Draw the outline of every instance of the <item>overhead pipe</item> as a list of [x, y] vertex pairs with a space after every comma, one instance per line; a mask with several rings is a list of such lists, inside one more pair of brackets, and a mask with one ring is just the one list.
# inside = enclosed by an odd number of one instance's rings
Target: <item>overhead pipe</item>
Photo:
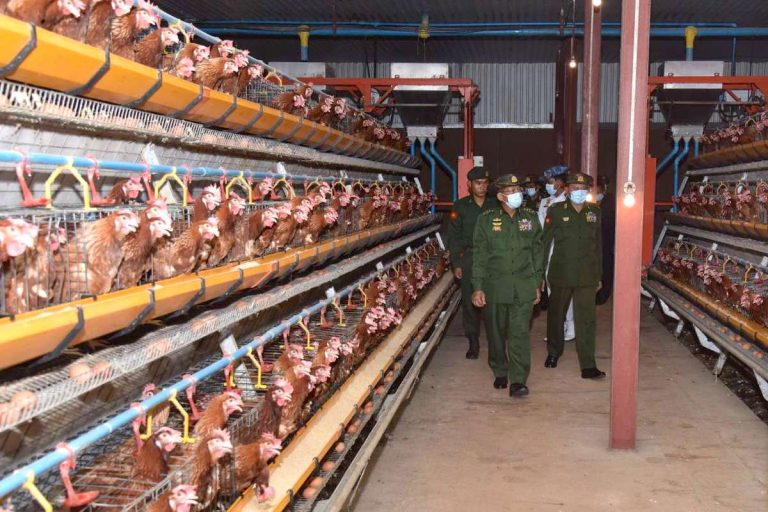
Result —
[[677, 154], [679, 150], [679, 145], [680, 139], [676, 139], [674, 145], [673, 149], [663, 158], [661, 162], [657, 164], [656, 169], [656, 174], [659, 175], [668, 164], [674, 159]]
[[429, 151], [430, 155], [434, 158], [437, 163], [441, 164], [446, 171], [450, 174], [452, 183], [451, 194], [452, 201], [454, 202], [457, 200], [458, 188], [458, 182], [457, 184], [458, 177], [457, 173], [437, 151], [435, 147], [432, 139], [429, 139]]
[[309, 26], [305, 25], [301, 25], [299, 29], [298, 35], [300, 40], [300, 55], [301, 61], [308, 62], [308, 49], [310, 30]]
[[[430, 167], [430, 183], [431, 191], [436, 194], [436, 161], [429, 153], [426, 149], [426, 144], [425, 140], [429, 139], [417, 139], [420, 143], [420, 152], [423, 158], [429, 163]], [[436, 207], [432, 206], [431, 211], [435, 214], [435, 208]]]
[[694, 157], [698, 157], [699, 156], [700, 144], [700, 139], [698, 138], [694, 138]]
[[679, 187], [679, 166], [683, 159], [688, 155], [690, 139], [686, 137], [684, 141], [683, 151], [676, 157], [674, 161], [673, 192], [673, 196], [677, 196]]
[[697, 33], [697, 28], [694, 26], [686, 26], [684, 34], [685, 34], [686, 48], [686, 61], [693, 61], [693, 53], [695, 40]]
[[[233, 352], [175, 384], [161, 390], [151, 397], [140, 402], [107, 421], [67, 442], [67, 448], [60, 447], [31, 463], [15, 471], [0, 481], [0, 497], [5, 497], [23, 487], [28, 481], [57, 468], [61, 463], [70, 458], [72, 453], [76, 453], [107, 437], [115, 431], [128, 425], [140, 415], [142, 411], [149, 411], [179, 395], [191, 386], [221, 372], [228, 366], [252, 353], [255, 349], [280, 336], [287, 329], [307, 316], [318, 312], [323, 308], [357, 290], [376, 277], [382, 271], [376, 270], [357, 282], [344, 288], [331, 297], [322, 300], [283, 321]], [[384, 269], [389, 269], [409, 257], [405, 254], [390, 262]]]
[[[301, 25], [306, 25], [310, 27], [335, 26], [376, 27], [420, 27], [423, 22], [393, 22], [371, 21], [342, 21], [324, 22], [316, 20], [277, 20], [243, 19], [236, 20], [221, 19], [217, 20], [192, 20], [196, 26], [201, 27], [248, 25], [277, 26], [295, 27]], [[560, 27], [560, 22], [538, 21], [528, 21], [526, 22], [478, 22], [428, 23], [431, 28], [472, 28], [495, 27]], [[657, 22], [652, 24], [652, 28], [684, 28], [689, 26], [717, 28], [722, 27], [738, 28], [738, 24], [726, 22], [698, 22], [694, 23], [672, 22]], [[602, 26], [621, 27], [620, 22], [603, 22]], [[576, 22], [575, 27], [584, 28], [584, 22]]]

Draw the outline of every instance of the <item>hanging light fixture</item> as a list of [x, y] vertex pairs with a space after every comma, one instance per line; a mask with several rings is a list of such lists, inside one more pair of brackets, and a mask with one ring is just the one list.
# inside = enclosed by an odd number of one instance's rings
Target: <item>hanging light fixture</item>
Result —
[[602, 5], [602, 0], [592, 0], [592, 3], [593, 7], [598, 8], [600, 8]]
[[569, 68], [574, 69], [576, 69], [578, 64], [575, 57], [573, 56], [572, 56], [569, 62]]
[[634, 183], [629, 181], [624, 184], [623, 189], [624, 194], [623, 203], [628, 209], [634, 206], [636, 202], [635, 197], [636, 187]]

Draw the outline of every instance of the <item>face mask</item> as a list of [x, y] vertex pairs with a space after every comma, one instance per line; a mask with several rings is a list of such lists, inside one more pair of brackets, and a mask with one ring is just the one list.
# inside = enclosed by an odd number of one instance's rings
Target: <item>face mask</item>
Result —
[[511, 194], [506, 197], [506, 204], [511, 208], [516, 209], [521, 207], [523, 196], [521, 192]]
[[550, 183], [546, 184], [546, 189], [547, 193], [551, 196], [554, 196], [556, 192], [556, 189], [554, 184], [548, 184]]
[[597, 197], [597, 201], [600, 202], [604, 199], [604, 194], [602, 193], [598, 193], [596, 197]]
[[570, 192], [570, 200], [575, 204], [583, 204], [586, 200], [588, 194], [588, 190], [574, 190]]
[[526, 194], [530, 197], [531, 197], [535, 196], [536, 192], [536, 189], [534, 188], [527, 188], [526, 190]]

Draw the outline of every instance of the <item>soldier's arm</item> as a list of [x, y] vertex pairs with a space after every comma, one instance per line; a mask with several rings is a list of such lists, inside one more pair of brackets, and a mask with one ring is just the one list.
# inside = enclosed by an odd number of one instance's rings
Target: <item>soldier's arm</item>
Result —
[[602, 276], [603, 263], [602, 262], [603, 255], [602, 246], [602, 219], [601, 217], [602, 213], [598, 208], [597, 217], [597, 241], [596, 245], [597, 255], [597, 275]]
[[454, 269], [460, 267], [461, 253], [460, 241], [462, 228], [462, 219], [458, 212], [453, 208], [449, 214], [445, 232], [447, 236], [447, 246], [450, 252], [450, 258], [451, 264]]
[[533, 231], [534, 229], [532, 247], [532, 259], [534, 266], [534, 271], [537, 281], [540, 282], [544, 279], [545, 258], [543, 249], [544, 239], [544, 233], [542, 227], [533, 221]]
[[540, 260], [541, 260], [542, 268], [546, 268], [548, 258], [555, 234], [556, 227], [554, 225], [554, 220], [552, 216], [552, 212], [548, 211], [544, 224]]
[[488, 250], [488, 236], [486, 220], [482, 214], [475, 225], [473, 240], [473, 255], [472, 278], [471, 282], [473, 291], [478, 291], [482, 290], [482, 284], [487, 272]]

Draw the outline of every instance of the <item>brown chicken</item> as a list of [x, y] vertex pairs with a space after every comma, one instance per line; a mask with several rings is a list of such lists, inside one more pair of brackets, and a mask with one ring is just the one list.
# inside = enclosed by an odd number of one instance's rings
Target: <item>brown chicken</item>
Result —
[[162, 67], [163, 71], [173, 73], [183, 59], [188, 59], [192, 66], [210, 57], [210, 48], [200, 44], [190, 42], [183, 45], [178, 52], [171, 54], [166, 53], [163, 57], [163, 62]]
[[55, 4], [57, 0], [8, 0], [5, 9], [5, 14], [26, 22], [38, 25], [42, 25], [47, 10], [51, 4]]
[[216, 429], [223, 429], [229, 417], [236, 412], [242, 413], [243, 409], [243, 402], [239, 394], [233, 391], [225, 391], [212, 399], [196, 424], [194, 429], [196, 436], [200, 437], [210, 434]]
[[223, 80], [220, 86], [220, 91], [231, 94], [235, 96], [239, 96], [240, 79], [241, 75], [248, 76], [248, 60], [249, 50], [238, 50], [233, 54], [232, 59], [236, 64], [238, 71], [235, 75]]
[[145, 512], [191, 512], [198, 504], [198, 498], [195, 486], [186, 484], [178, 485], [163, 494], [153, 503], [145, 508]]
[[200, 506], [203, 510], [214, 500], [218, 492], [218, 486], [213, 485], [214, 480], [213, 475], [218, 469], [219, 464], [223, 458], [233, 452], [233, 446], [228, 432], [220, 428], [216, 428], [208, 432], [198, 435], [195, 451], [192, 460], [189, 464], [189, 475], [184, 479], [197, 488]]
[[333, 111], [335, 99], [333, 96], [324, 95], [320, 97], [320, 101], [313, 108], [309, 110], [306, 117], [310, 120], [325, 126], [330, 126], [332, 120], [334, 115]]
[[301, 361], [293, 366], [286, 373], [285, 379], [292, 387], [291, 401], [283, 407], [278, 433], [278, 437], [283, 439], [293, 432], [298, 428], [298, 423], [304, 403], [315, 385], [315, 379], [311, 369], [311, 362], [307, 361]]
[[247, 232], [245, 236], [244, 255], [247, 258], [252, 258], [258, 256], [259, 240], [265, 230], [274, 227], [278, 220], [278, 215], [276, 210], [271, 207], [266, 209], [258, 209], [252, 212], [247, 220]]
[[91, 0], [86, 19], [87, 19], [86, 32], [83, 41], [87, 44], [103, 49], [109, 48], [111, 31], [111, 25], [114, 17], [127, 15], [131, 10], [133, 3], [129, 0]]
[[363, 201], [358, 210], [358, 222], [357, 229], [362, 230], [367, 229], [375, 224], [377, 214], [381, 209], [382, 205], [377, 194], [372, 197], [368, 197]]
[[195, 222], [179, 236], [175, 240], [160, 244], [156, 251], [156, 256], [154, 260], [154, 269], [157, 279], [164, 279], [191, 272], [197, 268], [201, 258], [201, 254], [205, 249], [205, 244], [215, 239], [219, 234], [216, 217]]
[[[159, 20], [149, 7], [132, 8], [127, 14], [117, 15], [118, 12], [123, 12], [124, 8], [122, 6], [115, 10], [116, 16], [111, 20], [109, 36], [110, 52], [132, 60], [134, 57], [134, 43], [136, 38], [143, 32], [148, 30], [153, 26], [159, 26]], [[94, 31], [92, 37], [90, 29], [87, 39], [95, 46], [99, 46], [103, 44], [103, 34]]]
[[215, 185], [210, 185], [205, 187], [200, 195], [195, 200], [193, 204], [193, 211], [192, 222], [196, 222], [203, 221], [209, 218], [214, 210], [221, 204], [221, 189]]
[[267, 391], [260, 411], [258, 428], [256, 430], [258, 435], [264, 434], [277, 435], [278, 432], [283, 409], [292, 399], [292, 395], [294, 390], [292, 385], [284, 377], [278, 377]]
[[151, 269], [151, 256], [157, 242], [173, 234], [173, 222], [168, 212], [168, 208], [163, 199], [155, 199], [140, 215], [139, 228], [128, 236], [123, 244], [123, 261], [118, 272], [116, 285], [121, 288], [136, 286], [144, 275]]
[[232, 40], [222, 40], [218, 43], [215, 43], [210, 49], [210, 58], [226, 57], [230, 57], [235, 51], [234, 44]]
[[155, 68], [160, 68], [163, 62], [163, 57], [166, 52], [180, 43], [177, 30], [173, 28], [166, 27], [156, 30], [135, 43], [133, 60], [140, 64]]
[[50, 4], [46, 10], [44, 17], [44, 28], [64, 36], [80, 41], [84, 40], [87, 29], [87, 13], [90, 9], [90, 0], [57, 0]]
[[134, 203], [138, 198], [142, 191], [141, 176], [133, 176], [130, 178], [117, 181], [107, 196], [102, 199], [94, 180], [99, 177], [98, 169], [93, 168], [88, 170], [87, 176], [91, 193], [91, 204], [95, 206], [124, 205]]
[[238, 218], [242, 216], [245, 208], [245, 200], [239, 197], [236, 193], [232, 193], [228, 198], [224, 200], [216, 213], [216, 217], [218, 224], [219, 236], [211, 242], [212, 247], [210, 250], [208, 258], [204, 263], [206, 268], [212, 268], [224, 262], [235, 244], [237, 234], [235, 229]]
[[234, 60], [223, 57], [212, 57], [196, 64], [196, 70], [192, 78], [193, 82], [215, 90], [219, 89], [227, 79], [237, 75], [238, 71], [238, 67]]
[[56, 270], [63, 284], [63, 296], [60, 300], [77, 300], [86, 295], [97, 295], [107, 293], [111, 289], [122, 259], [122, 246], [127, 236], [137, 230], [139, 222], [139, 216], [129, 210], [120, 210], [96, 221], [84, 223], [74, 238], [68, 241], [65, 251], [64, 263]]
[[[298, 228], [308, 220], [313, 205], [309, 199], [304, 198], [295, 206], [291, 206], [291, 203], [284, 203], [277, 208], [279, 218], [269, 247], [273, 250], [287, 249], [293, 241]], [[295, 198], [291, 202], [295, 202], [300, 198]]]
[[131, 478], [134, 483], [159, 483], [169, 472], [168, 458], [170, 454], [182, 441], [181, 433], [169, 427], [161, 427], [154, 431], [150, 439], [145, 442], [139, 450], [133, 468]]
[[273, 101], [273, 106], [285, 112], [300, 116], [306, 117], [309, 111], [308, 106], [308, 102], [313, 95], [312, 83], [299, 85], [295, 90], [282, 93]]
[[239, 446], [235, 455], [235, 474], [238, 491], [242, 493], [252, 486], [256, 492], [257, 500], [261, 502], [266, 501], [274, 497], [275, 492], [273, 488], [269, 486], [269, 480], [270, 474], [268, 464], [281, 453], [282, 445], [281, 440], [269, 433], [263, 433], [258, 441]]
[[312, 212], [307, 221], [297, 234], [296, 238], [304, 244], [310, 244], [318, 242], [321, 234], [337, 223], [339, 216], [337, 210], [331, 207], [323, 208], [318, 207], [320, 203], [315, 203]]
[[262, 213], [262, 221], [261, 232], [254, 245], [253, 251], [256, 256], [261, 256], [269, 249], [273, 247], [272, 242], [274, 238], [282, 211], [285, 216], [285, 209], [281, 210], [282, 207], [271, 207], [267, 209], [270, 213]]

